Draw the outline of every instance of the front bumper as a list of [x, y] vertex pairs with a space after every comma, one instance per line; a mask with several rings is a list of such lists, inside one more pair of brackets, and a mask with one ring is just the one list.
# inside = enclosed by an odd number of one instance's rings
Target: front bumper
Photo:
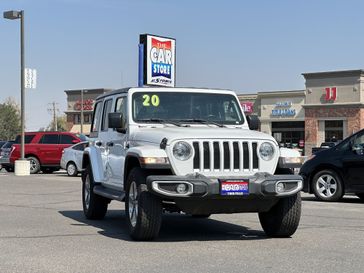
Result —
[[[284, 197], [293, 195], [302, 190], [303, 184], [302, 176], [296, 175], [271, 175], [267, 173], [258, 173], [253, 176], [245, 177], [235, 177], [231, 176], [227, 177], [212, 178], [204, 176], [200, 174], [196, 174], [184, 176], [147, 176], [147, 182], [148, 190], [153, 193], [161, 197], [172, 198], [184, 198], [195, 197], [200, 198], [217, 197], [221, 197], [221, 181], [225, 180], [248, 181], [249, 187], [249, 192], [245, 195], [263, 197]], [[187, 189], [186, 192], [180, 193], [177, 190], [177, 186], [184, 183]], [[238, 196], [225, 195], [224, 198], [230, 198]], [[282, 187], [278, 187], [278, 183], [284, 183], [282, 192]]]
[[[189, 214], [202, 215], [208, 214], [223, 213], [258, 212], [264, 212], [268, 211], [282, 198], [292, 196], [300, 192], [303, 184], [302, 177], [298, 175], [271, 175], [267, 173], [258, 173], [253, 176], [245, 177], [226, 177], [212, 178], [197, 174], [182, 176], [147, 176], [147, 183], [148, 191], [160, 197], [166, 205], [171, 205], [176, 209]], [[222, 195], [222, 181], [248, 181], [248, 193], [241, 195]], [[185, 184], [187, 189], [186, 193], [177, 193], [177, 186], [180, 184]], [[284, 183], [286, 190], [282, 192], [278, 190], [278, 183]]]

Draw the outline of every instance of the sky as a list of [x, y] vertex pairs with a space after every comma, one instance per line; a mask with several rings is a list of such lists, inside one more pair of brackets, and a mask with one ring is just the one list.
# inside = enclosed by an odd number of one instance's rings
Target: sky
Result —
[[[238, 94], [271, 91], [305, 89], [304, 80], [301, 74], [305, 72], [331, 71], [364, 68], [364, 36], [362, 32], [364, 1], [358, 0], [337, 1], [333, 0], [253, 0], [116, 0], [0, 0], [0, 11], [23, 9], [25, 13], [25, 67], [37, 69], [37, 89], [27, 89], [25, 98], [26, 130], [35, 130], [48, 125], [53, 117], [48, 110], [53, 102], [58, 103], [61, 116], [66, 109], [66, 96], [64, 89], [118, 88], [137, 85], [139, 34], [147, 33], [176, 38], [176, 85], [182, 87], [209, 87], [232, 89]], [[0, 104], [10, 97], [20, 103], [20, 21], [6, 20], [0, 17]]]

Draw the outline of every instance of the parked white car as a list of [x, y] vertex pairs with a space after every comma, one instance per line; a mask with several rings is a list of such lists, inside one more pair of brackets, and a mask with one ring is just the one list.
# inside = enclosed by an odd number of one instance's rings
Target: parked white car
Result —
[[80, 171], [81, 173], [82, 169], [82, 162], [83, 152], [86, 147], [90, 144], [86, 141], [85, 142], [81, 142], [67, 148], [63, 150], [60, 164], [61, 168], [66, 170], [68, 175], [71, 176], [77, 176]]

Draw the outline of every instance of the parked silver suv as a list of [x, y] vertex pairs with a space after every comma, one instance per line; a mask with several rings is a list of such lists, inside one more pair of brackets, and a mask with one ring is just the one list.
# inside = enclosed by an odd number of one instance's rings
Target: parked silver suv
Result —
[[[262, 226], [268, 236], [279, 237], [291, 236], [296, 230], [299, 224], [301, 208], [300, 190], [302, 189], [302, 177], [291, 174], [287, 167], [293, 167], [301, 158], [291, 157], [280, 160], [280, 150], [276, 141], [269, 135], [249, 129], [249, 124], [256, 129], [257, 119], [245, 117], [235, 93], [231, 91], [204, 89], [178, 88], [129, 88], [111, 92], [97, 97], [90, 136], [92, 140], [89, 147], [85, 149], [83, 157], [83, 208], [85, 216], [90, 219], [99, 219], [105, 216], [110, 200], [125, 201], [126, 216], [132, 239], [149, 241], [158, 235], [161, 223], [163, 211], [180, 212], [199, 217], [208, 217], [212, 214], [223, 213], [257, 212]], [[278, 162], [291, 165], [278, 166]]]

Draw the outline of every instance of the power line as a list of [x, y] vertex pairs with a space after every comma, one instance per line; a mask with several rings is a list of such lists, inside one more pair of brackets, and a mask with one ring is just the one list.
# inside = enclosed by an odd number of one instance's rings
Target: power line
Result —
[[58, 106], [59, 104], [55, 102], [51, 102], [53, 103], [49, 103], [47, 104], [51, 106], [52, 107], [47, 109], [49, 114], [52, 114], [53, 116], [53, 128], [51, 128], [55, 131], [58, 131], [57, 117], [57, 113], [59, 113], [59, 109]]

